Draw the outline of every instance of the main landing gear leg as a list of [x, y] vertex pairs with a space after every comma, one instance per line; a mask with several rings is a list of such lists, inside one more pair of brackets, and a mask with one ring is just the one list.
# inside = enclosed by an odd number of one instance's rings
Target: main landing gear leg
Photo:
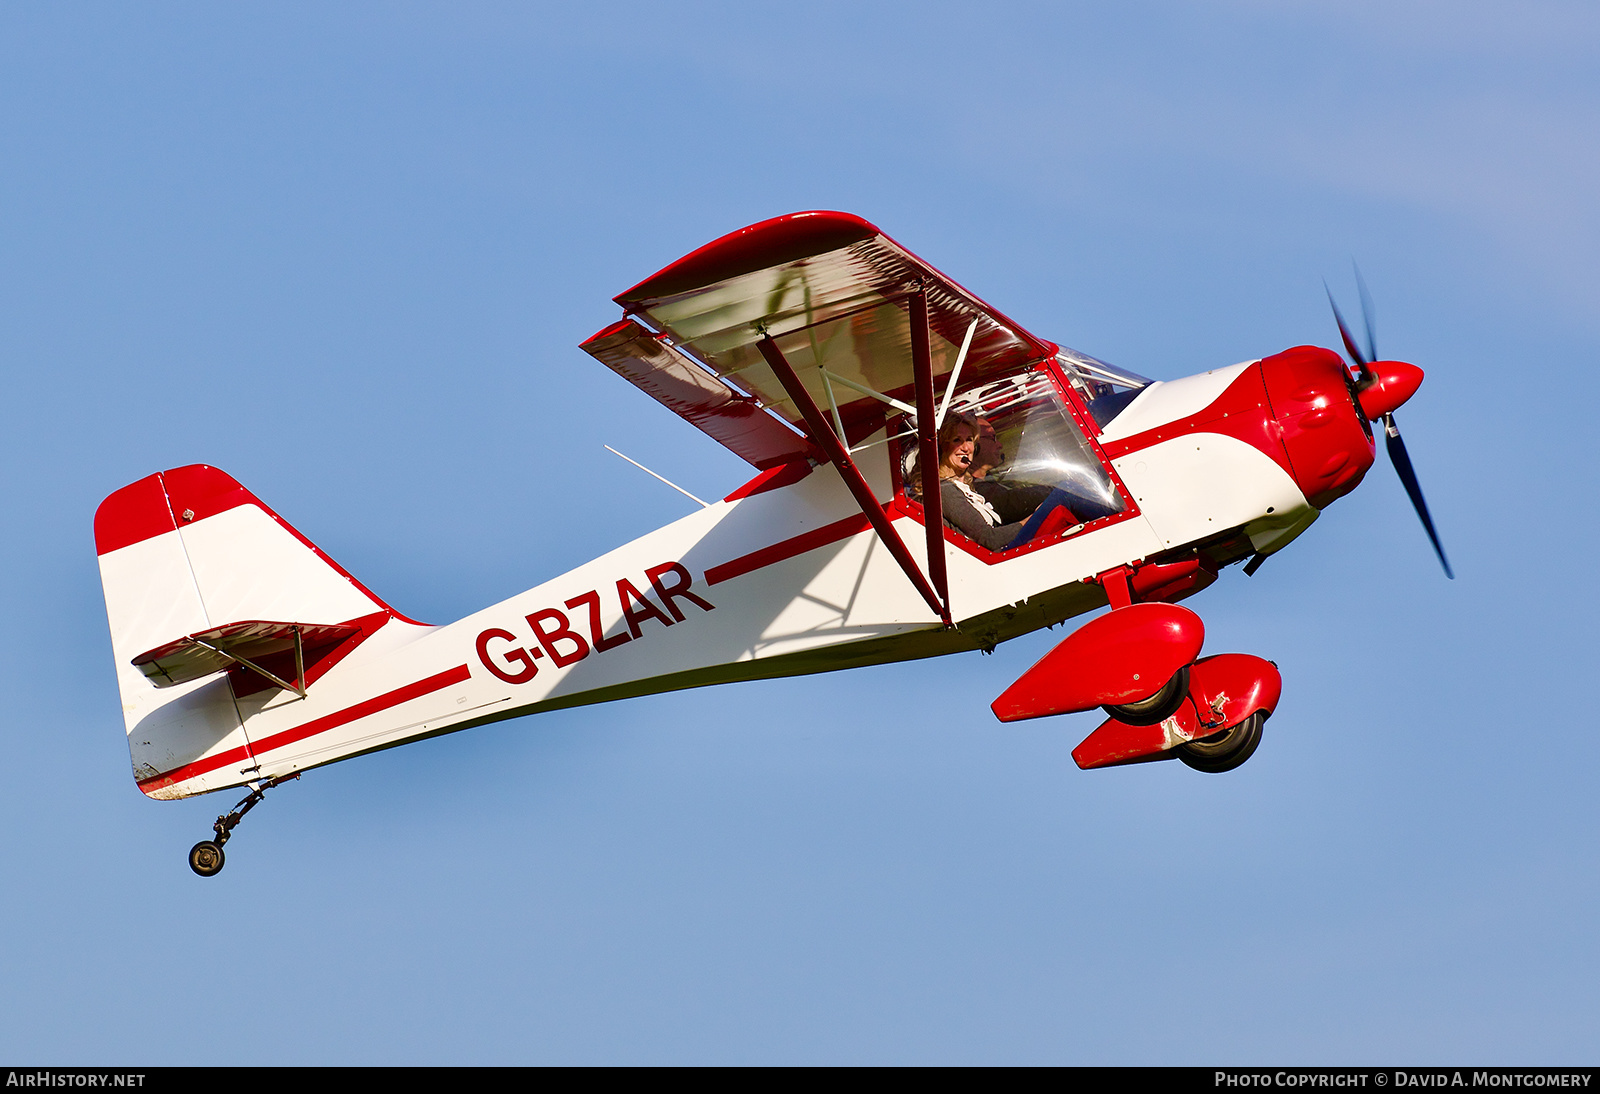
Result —
[[289, 779], [299, 779], [299, 772], [289, 775], [270, 779], [253, 787], [250, 794], [236, 805], [229, 813], [219, 816], [213, 826], [216, 836], [215, 840], [205, 840], [194, 845], [189, 854], [189, 865], [196, 874], [205, 877], [213, 876], [221, 871], [225, 863], [223, 847], [229, 839], [232, 831], [249, 811], [263, 799], [266, 791]]

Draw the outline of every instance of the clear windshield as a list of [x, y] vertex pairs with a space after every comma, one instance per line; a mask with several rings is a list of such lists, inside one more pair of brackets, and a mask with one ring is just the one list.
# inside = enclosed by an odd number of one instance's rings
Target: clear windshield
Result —
[[1117, 368], [1095, 358], [1063, 347], [1057, 357], [1058, 364], [1084, 402], [1099, 427], [1103, 429], [1136, 398], [1139, 392], [1153, 381], [1130, 371]]
[[[970, 435], [977, 438], [964, 479], [975, 492], [986, 497], [1003, 523], [1025, 522], [1045, 504], [1063, 506], [1073, 517], [1069, 524], [1077, 526], [1122, 511], [1126, 506], [1047, 373], [1041, 371], [992, 381], [956, 392], [947, 412], [970, 423]], [[914, 443], [907, 446], [903, 472], [910, 494], [917, 496], [918, 479]]]

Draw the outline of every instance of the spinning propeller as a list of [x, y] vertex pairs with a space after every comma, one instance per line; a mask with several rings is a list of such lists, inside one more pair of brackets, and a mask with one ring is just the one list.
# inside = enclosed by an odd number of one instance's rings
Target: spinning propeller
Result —
[[1372, 304], [1364, 280], [1356, 267], [1356, 276], [1367, 342], [1365, 351], [1357, 345], [1329, 289], [1325, 286], [1346, 351], [1358, 369], [1359, 377], [1352, 386], [1358, 407], [1368, 420], [1381, 417], [1384, 427], [1386, 448], [1391, 462], [1399, 476], [1448, 578], [1453, 579], [1454, 575], [1434, 526], [1412, 463], [1394, 420], [1393, 410], [1413, 394], [1422, 379], [1421, 369], [1399, 362], [1378, 362], [1376, 354]]

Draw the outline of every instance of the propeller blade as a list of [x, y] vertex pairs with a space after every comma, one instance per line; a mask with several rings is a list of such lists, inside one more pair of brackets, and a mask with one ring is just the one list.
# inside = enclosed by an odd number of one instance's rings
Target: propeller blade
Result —
[[1351, 359], [1365, 371], [1365, 367], [1368, 362], [1354, 340], [1331, 293], [1330, 289], [1325, 282], [1324, 286], [1340, 332], [1346, 350]]
[[1384, 417], [1386, 448], [1390, 459], [1429, 537], [1447, 577], [1453, 580], [1454, 575], [1432, 521], [1413, 466], [1401, 436], [1391, 414]]
[[[1370, 367], [1370, 361], [1376, 359], [1365, 355], [1356, 344], [1331, 293], [1325, 281], [1324, 286], [1338, 326], [1347, 354], [1358, 367], [1360, 375], [1360, 384], [1362, 389], [1376, 381], [1376, 374]], [[1369, 342], [1372, 341], [1370, 322], [1368, 326]]]
[[1370, 294], [1358, 267], [1353, 260], [1352, 264], [1358, 288], [1359, 297], [1367, 340], [1366, 350], [1368, 362], [1377, 360], [1375, 337], [1375, 311]]

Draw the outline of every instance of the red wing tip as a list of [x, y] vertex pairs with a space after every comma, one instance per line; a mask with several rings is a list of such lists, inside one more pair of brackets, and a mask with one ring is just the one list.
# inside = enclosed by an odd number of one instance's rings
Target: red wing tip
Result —
[[883, 234], [876, 226], [853, 214], [822, 210], [809, 210], [777, 217], [734, 231], [699, 248], [613, 299], [624, 307], [644, 301], [677, 295], [759, 270], [824, 253]]
[[580, 343], [580, 348], [585, 350], [599, 342], [629, 327], [634, 322], [627, 318], [623, 318], [605, 327]]

